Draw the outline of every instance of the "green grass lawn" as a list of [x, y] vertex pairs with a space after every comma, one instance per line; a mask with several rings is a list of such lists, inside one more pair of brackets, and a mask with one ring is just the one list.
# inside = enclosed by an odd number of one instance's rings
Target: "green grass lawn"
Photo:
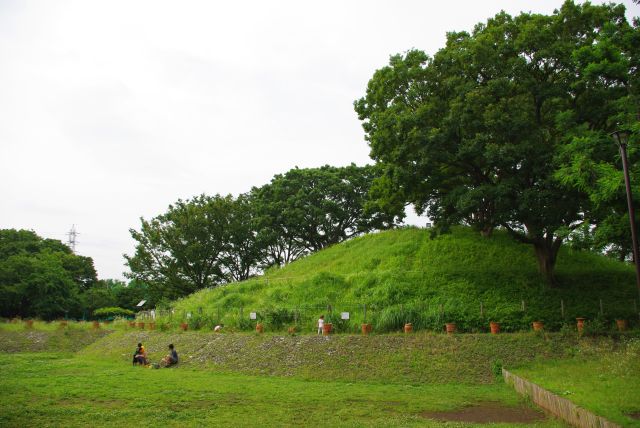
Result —
[[515, 373], [532, 381], [549, 390], [570, 400], [576, 404], [625, 427], [640, 427], [640, 420], [631, 418], [627, 414], [640, 412], [640, 340], [632, 339], [626, 346], [614, 351], [604, 345], [585, 348], [573, 358], [553, 361], [540, 361], [528, 367], [514, 370]]
[[[640, 409], [640, 391], [636, 382], [640, 375], [640, 341], [635, 334], [611, 337], [579, 337], [574, 334], [469, 334], [449, 336], [438, 334], [333, 335], [327, 336], [193, 332], [164, 332], [129, 329], [111, 331], [76, 328], [43, 330], [18, 328], [0, 329], [0, 427], [47, 426], [114, 426], [139, 420], [150, 426], [312, 426], [324, 424], [349, 426], [469, 426], [458, 422], [439, 422], [425, 417], [424, 412], [458, 411], [484, 403], [499, 403], [506, 406], [523, 406], [522, 398], [493, 374], [503, 366], [627, 427], [636, 423], [623, 414]], [[151, 361], [157, 361], [166, 353], [168, 343], [175, 343], [182, 360], [177, 368], [155, 370], [131, 366], [131, 353], [139, 340], [145, 344]], [[558, 421], [544, 419], [532, 424], [539, 426], [562, 426]]]
[[[359, 382], [315, 381], [273, 376], [252, 376], [207, 369], [182, 367], [154, 370], [131, 366], [118, 360], [58, 353], [1, 354], [2, 376], [0, 380], [0, 427], [51, 426], [257, 426], [443, 426], [443, 424], [420, 416], [422, 412], [454, 409], [479, 402], [498, 402], [510, 406], [522, 405], [518, 396], [504, 384], [484, 385], [414, 385]], [[546, 419], [533, 425], [543, 427], [562, 426], [556, 421]], [[451, 423], [444, 426], [473, 426], [457, 423]]]

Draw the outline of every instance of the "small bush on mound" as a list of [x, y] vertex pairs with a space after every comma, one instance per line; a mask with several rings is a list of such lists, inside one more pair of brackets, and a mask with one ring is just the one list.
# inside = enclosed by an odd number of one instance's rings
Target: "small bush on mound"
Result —
[[93, 313], [94, 317], [99, 318], [111, 318], [120, 316], [123, 317], [130, 317], [136, 315], [133, 311], [126, 309], [118, 307], [105, 307], [94, 310]]

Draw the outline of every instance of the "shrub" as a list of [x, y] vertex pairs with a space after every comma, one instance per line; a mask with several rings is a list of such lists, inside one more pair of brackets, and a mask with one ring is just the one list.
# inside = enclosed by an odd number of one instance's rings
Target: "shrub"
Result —
[[99, 318], [112, 318], [120, 316], [123, 317], [132, 317], [136, 313], [130, 310], [118, 307], [102, 307], [104, 308], [99, 308], [93, 311], [94, 317]]

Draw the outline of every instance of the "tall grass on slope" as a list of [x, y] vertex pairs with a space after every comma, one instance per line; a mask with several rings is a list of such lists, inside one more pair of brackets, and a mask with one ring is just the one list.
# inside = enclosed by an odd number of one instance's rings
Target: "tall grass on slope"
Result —
[[[483, 238], [468, 228], [459, 227], [450, 234], [430, 239], [428, 229], [406, 228], [371, 234], [339, 244], [299, 260], [285, 267], [271, 269], [262, 276], [243, 282], [201, 291], [175, 302], [171, 316], [164, 319], [165, 324], [187, 320], [194, 327], [209, 327], [222, 323], [231, 328], [250, 329], [256, 324], [248, 319], [252, 311], [268, 328], [279, 329], [296, 324], [301, 330], [312, 331], [319, 315], [324, 314], [339, 331], [357, 331], [361, 322], [372, 322], [376, 331], [396, 331], [406, 322], [412, 322], [414, 327], [440, 331], [445, 322], [456, 322], [461, 330], [485, 331], [489, 321], [501, 322], [505, 331], [529, 329], [531, 321], [542, 320], [550, 330], [573, 324], [578, 316], [586, 317], [605, 328], [611, 327], [615, 318], [637, 319], [633, 271], [630, 266], [598, 255], [562, 248], [557, 261], [558, 288], [550, 288], [538, 272], [531, 246], [516, 242], [499, 230], [490, 238]], [[341, 320], [341, 312], [349, 312], [349, 320]]]

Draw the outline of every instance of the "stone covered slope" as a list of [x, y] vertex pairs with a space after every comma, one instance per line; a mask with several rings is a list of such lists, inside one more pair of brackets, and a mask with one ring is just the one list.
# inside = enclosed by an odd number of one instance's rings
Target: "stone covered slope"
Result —
[[354, 335], [338, 335], [327, 337], [312, 335], [293, 336], [270, 334], [221, 334], [198, 332], [173, 332], [119, 331], [88, 346], [80, 354], [89, 358], [107, 358], [120, 360], [127, 365], [138, 341], [145, 343], [151, 362], [157, 361], [165, 354], [169, 343], [174, 343], [181, 357], [180, 369], [210, 369], [260, 375], [295, 376], [307, 379], [409, 383], [494, 383], [501, 366], [514, 367], [528, 363], [536, 359], [562, 358], [580, 351], [581, 344], [595, 340], [607, 342], [606, 346], [615, 346], [615, 342], [608, 338], [578, 340], [575, 336], [539, 335], [528, 333], [493, 336], [486, 334], [473, 334], [449, 336], [439, 334], [385, 335], [362, 336]]

